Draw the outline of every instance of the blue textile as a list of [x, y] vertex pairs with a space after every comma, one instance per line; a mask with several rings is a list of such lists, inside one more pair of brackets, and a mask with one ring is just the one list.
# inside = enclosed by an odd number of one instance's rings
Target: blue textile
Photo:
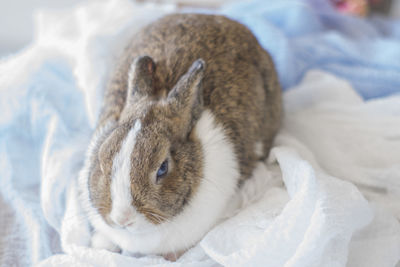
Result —
[[315, 0], [306, 1], [296, 0], [267, 1], [258, 0], [250, 2], [239, 3], [226, 7], [222, 13], [248, 26], [254, 33], [263, 47], [269, 51], [274, 59], [284, 90], [297, 84], [309, 69], [317, 68], [330, 72], [351, 82], [359, 94], [367, 99], [385, 96], [400, 92], [400, 21], [391, 21], [387, 19], [379, 18], [367, 19], [343, 15], [330, 8], [329, 1]]

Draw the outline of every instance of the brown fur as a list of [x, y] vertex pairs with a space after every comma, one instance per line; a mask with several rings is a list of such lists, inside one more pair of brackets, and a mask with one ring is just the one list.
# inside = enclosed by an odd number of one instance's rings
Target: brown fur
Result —
[[[192, 129], [204, 108], [210, 109], [215, 116], [218, 123], [222, 125], [234, 146], [240, 169], [239, 184], [250, 177], [257, 161], [267, 156], [281, 120], [281, 91], [271, 58], [261, 47], [255, 38], [245, 26], [221, 16], [186, 14], [175, 14], [163, 18], [151, 24], [135, 35], [124, 52], [121, 60], [113, 75], [105, 94], [103, 109], [98, 124], [98, 130], [109, 121], [117, 121], [117, 126], [102, 144], [94, 160], [89, 181], [90, 197], [94, 205], [105, 218], [111, 208], [110, 185], [112, 161], [129, 131], [138, 118], [142, 125], [132, 156], [132, 187], [133, 205], [151, 221], [157, 224], [178, 214], [196, 191], [201, 180], [203, 167], [202, 163], [203, 153], [200, 142]], [[156, 184], [152, 177], [166, 157], [170, 157], [172, 166], [169, 175]], [[263, 153], [261, 157], [255, 154], [254, 148], [257, 141], [263, 142]], [[134, 61], [132, 88], [128, 88], [128, 78]], [[199, 58], [204, 60], [206, 67], [200, 60], [193, 64]]]

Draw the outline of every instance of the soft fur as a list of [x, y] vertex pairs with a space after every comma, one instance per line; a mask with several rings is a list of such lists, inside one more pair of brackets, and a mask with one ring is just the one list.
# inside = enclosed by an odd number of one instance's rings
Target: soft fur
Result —
[[[89, 150], [84, 170], [81, 174], [82, 199], [96, 235], [91, 245], [114, 248], [113, 243], [131, 252], [167, 254], [187, 249], [200, 239], [218, 220], [226, 205], [238, 186], [252, 174], [257, 162], [267, 156], [281, 119], [281, 92], [272, 61], [248, 29], [240, 24], [221, 16], [189, 14], [177, 14], [165, 17], [147, 26], [132, 39], [123, 54], [106, 91], [103, 108], [99, 121], [93, 144]], [[161, 178], [156, 177], [157, 170], [166, 159], [169, 165], [169, 172]]]
[[187, 208], [172, 220], [158, 225], [153, 224], [147, 220], [139, 213], [136, 217], [136, 225], [125, 229], [111, 226], [104, 222], [99, 215], [91, 218], [97, 232], [92, 241], [92, 246], [100, 248], [104, 248], [115, 251], [113, 244], [117, 244], [124, 249], [135, 252], [146, 253], [155, 253], [166, 254], [172, 252], [178, 252], [188, 248], [202, 237], [207, 230], [217, 222], [215, 218], [222, 214], [225, 206], [235, 190], [237, 183], [232, 177], [239, 177], [238, 164], [235, 155], [233, 146], [229, 141], [222, 127], [217, 125], [214, 117], [209, 110], [205, 110], [202, 115], [197, 124], [193, 134], [197, 136], [204, 149], [204, 164], [205, 162], [204, 174], [199, 185], [197, 194], [192, 198]]

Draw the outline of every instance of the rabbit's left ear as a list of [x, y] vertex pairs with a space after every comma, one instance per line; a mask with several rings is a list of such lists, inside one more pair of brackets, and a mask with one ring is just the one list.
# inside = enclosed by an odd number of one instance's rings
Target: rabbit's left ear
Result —
[[136, 58], [132, 64], [129, 72], [128, 81], [127, 103], [132, 103], [135, 99], [143, 97], [155, 95], [156, 94], [154, 86], [154, 75], [156, 66], [152, 58], [148, 56], [143, 56]]
[[201, 59], [197, 59], [192, 65], [189, 69], [186, 74], [183, 75], [175, 86], [169, 93], [167, 97], [168, 104], [181, 120], [181, 125], [187, 127], [186, 132], [190, 131], [194, 124], [199, 118], [203, 109], [203, 99], [202, 80], [204, 75], [205, 67], [205, 62]]

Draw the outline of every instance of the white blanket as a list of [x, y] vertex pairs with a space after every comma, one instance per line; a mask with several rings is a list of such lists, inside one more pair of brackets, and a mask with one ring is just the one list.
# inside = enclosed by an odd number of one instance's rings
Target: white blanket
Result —
[[[253, 176], [232, 201], [225, 220], [210, 231], [200, 242], [175, 262], [169, 262], [158, 256], [138, 257], [87, 248], [89, 236], [84, 217], [79, 212], [75, 183], [96, 118], [108, 67], [119, 47], [119, 40], [152, 19], [173, 10], [172, 6], [135, 5], [126, 0], [116, 0], [81, 5], [78, 9], [56, 13], [40, 13], [37, 18], [39, 22], [35, 43], [19, 55], [0, 64], [0, 101], [5, 112], [0, 118], [0, 131], [13, 131], [7, 138], [0, 140], [0, 217], [0, 264], [30, 265], [40, 262], [38, 266], [141, 266], [150, 265], [193, 266], [313, 266], [395, 266], [400, 258], [400, 95], [364, 102], [348, 83], [320, 70], [310, 71], [298, 86], [287, 91], [284, 96], [285, 117], [268, 162], [259, 164]], [[10, 153], [10, 147], [24, 149], [24, 155]], [[30, 132], [28, 139], [21, 130], [27, 125]], [[37, 145], [27, 150], [31, 137]], [[39, 184], [42, 211], [39, 205]]]
[[400, 96], [364, 102], [346, 82], [321, 71], [310, 71], [302, 83], [285, 94], [285, 113], [284, 124], [267, 163], [258, 165], [253, 177], [233, 201], [232, 205], [239, 208], [228, 214], [228, 219], [211, 230], [199, 244], [185, 254], [174, 264], [159, 257], [152, 256], [136, 258], [76, 246], [74, 243], [88, 243], [87, 233], [79, 227], [80, 219], [66, 223], [64, 233], [68, 243], [63, 243], [69, 255], [56, 255], [44, 262], [42, 266], [68, 266], [79, 263], [97, 266], [139, 266], [157, 264], [191, 266], [213, 266], [217, 263], [227, 266], [366, 266], [394, 266], [400, 258], [400, 186], [399, 182], [400, 134], [399, 128]]

